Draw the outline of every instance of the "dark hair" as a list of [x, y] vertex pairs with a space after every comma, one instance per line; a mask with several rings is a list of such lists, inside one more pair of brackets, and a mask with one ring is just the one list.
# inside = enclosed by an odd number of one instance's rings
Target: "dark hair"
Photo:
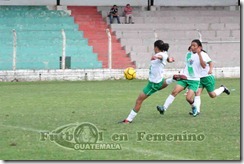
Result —
[[195, 39], [191, 42], [193, 42], [197, 43], [197, 45], [202, 47], [202, 44], [200, 40], [199, 39]]
[[[195, 39], [191, 42], [194, 42], [198, 44], [196, 45], [203, 47], [202, 44], [202, 43], [199, 39]], [[206, 51], [202, 49], [201, 51], [206, 52], [204, 53], [208, 53]]]
[[156, 47], [161, 51], [168, 51], [169, 47], [169, 44], [168, 43], [164, 43], [162, 40], [158, 40], [154, 42], [154, 47]]

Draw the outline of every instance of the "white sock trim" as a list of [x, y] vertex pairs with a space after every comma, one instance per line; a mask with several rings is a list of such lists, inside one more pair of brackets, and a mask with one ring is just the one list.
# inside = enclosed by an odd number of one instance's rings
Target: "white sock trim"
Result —
[[225, 88], [223, 87], [219, 87], [219, 88], [214, 90], [214, 93], [217, 95], [215, 96], [219, 96], [222, 92], [223, 93]]
[[198, 112], [200, 113], [201, 100], [200, 96], [195, 96], [194, 99], [194, 103], [196, 107]]
[[173, 100], [174, 102], [175, 97], [171, 95], [169, 95], [164, 104], [164, 109], [167, 110], [167, 109], [170, 105], [171, 103], [172, 105]]
[[166, 84], [168, 84], [168, 85], [175, 81], [175, 79], [174, 81], [172, 77], [167, 79], [166, 80]]

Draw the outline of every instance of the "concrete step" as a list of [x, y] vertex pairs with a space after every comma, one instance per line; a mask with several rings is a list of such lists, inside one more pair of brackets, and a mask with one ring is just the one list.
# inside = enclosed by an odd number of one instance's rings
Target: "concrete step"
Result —
[[[83, 7], [74, 7], [76, 8], [71, 8], [73, 12], [72, 11], [72, 16], [76, 17], [74, 19], [77, 24], [79, 24], [79, 30], [82, 30], [84, 33], [84, 37], [88, 39], [88, 41], [89, 45], [93, 47], [93, 51], [98, 54], [98, 60], [103, 62], [103, 68], [105, 68], [109, 65], [106, 64], [108, 52], [108, 38], [106, 32], [106, 30], [108, 27], [104, 21], [103, 21], [102, 17], [98, 12], [94, 12], [94, 9], [82, 11]], [[113, 68], [122, 68], [126, 65], [134, 66], [133, 65], [127, 55], [126, 57], [126, 52], [122, 48], [115, 35], [112, 35], [112, 51], [113, 57], [112, 59], [115, 64], [114, 66], [113, 64]]]

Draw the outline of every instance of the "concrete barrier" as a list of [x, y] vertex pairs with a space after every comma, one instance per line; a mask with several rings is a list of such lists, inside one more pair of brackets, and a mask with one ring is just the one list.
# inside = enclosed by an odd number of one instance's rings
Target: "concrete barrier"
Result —
[[[87, 69], [85, 70], [31, 70], [20, 70], [13, 72], [15, 71], [0, 71], [0, 79], [2, 82], [27, 81], [79, 81], [83, 81], [106, 80], [115, 80], [124, 79], [123, 71], [125, 70], [121, 69]], [[213, 73], [214, 74], [216, 78], [240, 78], [240, 67], [224, 67], [222, 68], [214, 68]], [[149, 69], [136, 69], [137, 75], [137, 79], [148, 79], [148, 77]], [[173, 74], [177, 74], [182, 70], [178, 69], [166, 69], [165, 72], [165, 78], [171, 77]]]

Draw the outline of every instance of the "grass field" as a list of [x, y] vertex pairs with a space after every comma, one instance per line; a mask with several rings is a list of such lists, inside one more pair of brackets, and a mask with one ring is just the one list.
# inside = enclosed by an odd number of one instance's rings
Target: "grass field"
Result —
[[[184, 93], [179, 94], [174, 102], [163, 116], [158, 113], [155, 107], [162, 104], [170, 93], [174, 86], [174, 84], [163, 90], [153, 95], [145, 101], [140, 112], [132, 123], [127, 125], [116, 123], [126, 118], [131, 109], [134, 105], [135, 100], [142, 89], [147, 83], [147, 81], [137, 80], [128, 81], [124, 80], [114, 81], [78, 82], [33, 82], [1, 83], [1, 89], [0, 138], [0, 159], [5, 160], [240, 160], [240, 79], [217, 79], [216, 87], [225, 84], [231, 91], [231, 95], [223, 94], [215, 99], [209, 98], [205, 90], [202, 95], [202, 104], [201, 113], [198, 117], [193, 117], [188, 114], [190, 110], [189, 105], [186, 103]], [[94, 124], [103, 135], [103, 143], [117, 143], [121, 145], [121, 150], [84, 150], [80, 151], [67, 149], [60, 146], [50, 141], [40, 142], [40, 131], [51, 131], [59, 127], [72, 123], [81, 123], [84, 122], [89, 122]], [[200, 141], [148, 141], [144, 138], [142, 141], [138, 141], [138, 132], [144, 132], [147, 134], [174, 134], [191, 133], [204, 135], [204, 140]], [[113, 141], [114, 134], [126, 134], [128, 140], [118, 141]]]

